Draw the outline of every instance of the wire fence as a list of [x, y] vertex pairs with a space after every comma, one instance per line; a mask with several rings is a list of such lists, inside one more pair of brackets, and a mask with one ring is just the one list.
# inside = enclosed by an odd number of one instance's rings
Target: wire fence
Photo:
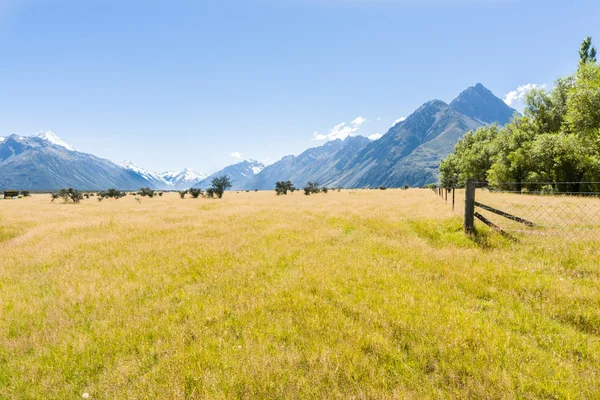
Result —
[[[473, 220], [487, 225], [505, 235], [513, 238], [538, 237], [558, 237], [564, 239], [600, 240], [600, 182], [564, 182], [504, 183], [500, 185], [489, 185], [485, 182], [474, 182], [474, 192], [471, 200], [473, 204]], [[468, 190], [460, 188], [447, 189], [450, 198], [454, 199], [453, 211], [465, 217], [465, 227], [468, 231], [468, 220], [465, 215], [465, 205], [468, 200]], [[441, 197], [446, 198], [445, 192]]]

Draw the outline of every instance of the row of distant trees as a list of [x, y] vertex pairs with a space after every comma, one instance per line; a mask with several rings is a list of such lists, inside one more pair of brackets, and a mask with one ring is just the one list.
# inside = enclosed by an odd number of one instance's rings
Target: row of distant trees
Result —
[[[118, 199], [127, 196], [127, 192], [113, 188], [103, 191], [97, 193], [83, 192], [73, 188], [62, 188], [59, 192], [51, 193], [51, 201], [53, 202], [58, 199], [62, 199], [65, 203], [69, 202], [78, 203], [85, 198], [97, 197], [98, 201], [102, 201], [106, 198]], [[187, 190], [178, 192], [183, 200], [186, 194], [190, 194], [194, 198], [202, 197], [213, 198], [222, 198], [225, 191], [232, 187], [232, 180], [226, 175], [213, 178], [211, 185], [204, 193], [202, 189], [196, 188], [191, 188]], [[142, 188], [137, 192], [130, 192], [130, 195], [152, 198], [156, 196], [162, 196], [163, 192], [147, 188]]]
[[[275, 190], [277, 195], [285, 195], [289, 192], [293, 193], [294, 191], [299, 190], [291, 183], [293, 182], [289, 181], [280, 181], [276, 182]], [[308, 182], [306, 186], [303, 188], [305, 195], [308, 195], [320, 193], [327, 193], [330, 189], [326, 187], [321, 187], [320, 183], [312, 182]]]
[[222, 176], [214, 177], [211, 182], [211, 186], [207, 188], [205, 192], [199, 188], [191, 188], [187, 190], [178, 192], [183, 200], [188, 193], [194, 198], [202, 197], [213, 198], [215, 197], [219, 199], [223, 197], [224, 192], [232, 187], [232, 181], [229, 176], [225, 175]]

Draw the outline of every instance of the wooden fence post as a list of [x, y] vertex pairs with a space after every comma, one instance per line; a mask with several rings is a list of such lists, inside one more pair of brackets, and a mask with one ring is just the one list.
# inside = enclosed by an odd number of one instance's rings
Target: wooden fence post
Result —
[[466, 182], [465, 203], [464, 228], [466, 233], [474, 233], [474, 224], [475, 202], [475, 197], [476, 181], [470, 177]]

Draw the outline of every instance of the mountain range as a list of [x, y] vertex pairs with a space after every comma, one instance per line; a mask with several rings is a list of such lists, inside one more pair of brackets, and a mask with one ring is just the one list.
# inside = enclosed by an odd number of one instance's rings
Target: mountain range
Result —
[[458, 140], [468, 131], [491, 123], [507, 124], [516, 112], [482, 85], [478, 83], [464, 91], [449, 104], [439, 100], [433, 100], [424, 104], [404, 120], [395, 124], [378, 140], [370, 140], [361, 136], [352, 136], [327, 142], [323, 145], [309, 149], [297, 156], [289, 155], [268, 166], [253, 160], [241, 161], [209, 176], [187, 168], [180, 172], [153, 173], [126, 161], [119, 164], [78, 151], [51, 132], [44, 132], [30, 137], [15, 135], [0, 138], [0, 189], [39, 190], [54, 190], [64, 187], [74, 187], [84, 190], [98, 190], [113, 187], [125, 190], [135, 190], [144, 187], [166, 190], [176, 190], [194, 187], [207, 188], [213, 177], [227, 174], [232, 180], [234, 189], [273, 189], [276, 181], [290, 180], [298, 187], [304, 186], [309, 180], [331, 187], [366, 188], [382, 186], [399, 187], [404, 185], [419, 186], [436, 181], [438, 165], [453, 149]]

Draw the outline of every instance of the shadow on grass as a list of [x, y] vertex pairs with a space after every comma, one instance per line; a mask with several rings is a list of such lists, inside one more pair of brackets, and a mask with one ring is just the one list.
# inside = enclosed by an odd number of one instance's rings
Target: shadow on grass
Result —
[[448, 246], [468, 248], [477, 247], [486, 250], [501, 248], [506, 246], [515, 242], [486, 227], [476, 229], [474, 233], [468, 235], [464, 232], [462, 220], [454, 217], [445, 219], [422, 219], [410, 221], [408, 223], [411, 229], [420, 237], [427, 240], [430, 244], [436, 247], [444, 247]]

